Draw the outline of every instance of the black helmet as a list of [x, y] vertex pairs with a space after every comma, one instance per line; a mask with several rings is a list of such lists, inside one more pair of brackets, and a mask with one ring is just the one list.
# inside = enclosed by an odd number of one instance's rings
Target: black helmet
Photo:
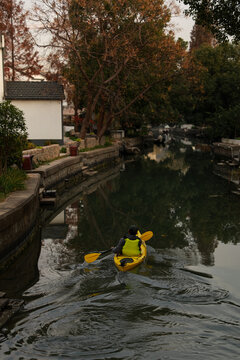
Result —
[[135, 225], [131, 225], [128, 231], [130, 235], [136, 235], [138, 231], [138, 227]]

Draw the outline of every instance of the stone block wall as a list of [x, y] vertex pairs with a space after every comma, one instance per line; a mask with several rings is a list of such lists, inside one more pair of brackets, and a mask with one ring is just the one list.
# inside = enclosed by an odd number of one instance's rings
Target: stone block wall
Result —
[[73, 175], [81, 171], [83, 166], [83, 162], [81, 156], [69, 156], [71, 157], [67, 157], [60, 159], [56, 160], [49, 165], [43, 165], [38, 168], [31, 171], [33, 173], [40, 173], [41, 175], [41, 186], [45, 188], [46, 189], [48, 189], [55, 184], [66, 179], [72, 175]]
[[43, 162], [52, 160], [58, 158], [60, 154], [60, 148], [59, 144], [52, 144], [54, 145], [43, 146], [45, 147], [26, 150], [23, 151], [23, 155], [33, 155], [33, 161], [37, 163], [39, 162]]
[[119, 156], [119, 146], [115, 145], [116, 146], [112, 146], [104, 148], [94, 150], [87, 152], [85, 152], [81, 154], [82, 160], [84, 165], [87, 166], [91, 167], [95, 165], [95, 164], [99, 164], [105, 161], [106, 161], [120, 157]]
[[17, 191], [9, 195], [5, 201], [0, 204], [0, 261], [18, 247], [21, 242], [35, 223], [39, 207], [39, 198], [38, 198], [40, 182], [40, 174], [29, 174], [26, 183], [26, 190]]
[[79, 150], [82, 149], [86, 148], [85, 147], [85, 142], [83, 139], [80, 143], [79, 141]]
[[50, 187], [59, 182], [69, 178], [70, 176], [81, 172], [84, 166], [88, 166], [91, 167], [99, 163], [111, 161], [113, 159], [117, 159], [119, 156], [119, 146], [115, 145], [104, 148], [79, 153], [79, 155], [75, 156], [70, 156], [63, 158], [58, 159], [49, 164], [43, 165], [35, 169], [31, 170], [31, 173], [41, 173], [41, 186], [47, 189], [52, 188]]
[[[79, 150], [87, 148], [90, 149], [95, 147], [99, 145], [104, 145], [106, 141], [106, 137], [104, 136], [102, 137], [100, 141], [99, 140], [97, 137], [98, 136], [88, 136], [84, 139], [81, 139], [81, 141], [73, 141], [69, 143], [66, 145], [67, 153], [68, 154], [70, 153], [69, 148], [69, 146], [73, 145], [77, 145]], [[74, 133], [74, 135], [80, 139], [80, 133], [76, 132], [78, 133]]]
[[96, 146], [97, 144], [98, 146], [98, 141], [96, 137], [86, 137], [85, 140], [85, 147], [88, 148], [92, 148]]

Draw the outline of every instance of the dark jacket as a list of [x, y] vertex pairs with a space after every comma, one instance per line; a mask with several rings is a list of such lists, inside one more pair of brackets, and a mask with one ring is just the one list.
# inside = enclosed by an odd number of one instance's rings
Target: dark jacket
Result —
[[119, 241], [116, 247], [115, 247], [111, 250], [118, 255], [121, 255], [122, 253], [122, 249], [125, 244], [125, 239], [127, 238], [131, 240], [134, 240], [139, 239], [139, 244], [138, 242], [139, 249], [141, 252], [141, 248], [142, 240], [140, 238], [135, 235], [132, 235], [128, 234], [126, 235], [122, 238]]

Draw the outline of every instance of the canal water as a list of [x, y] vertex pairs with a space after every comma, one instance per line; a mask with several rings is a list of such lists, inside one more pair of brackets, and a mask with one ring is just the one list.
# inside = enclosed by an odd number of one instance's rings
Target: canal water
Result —
[[[138, 360], [142, 359], [161, 360], [189, 359], [193, 360], [240, 359], [240, 283], [239, 279], [240, 265], [240, 198], [232, 192], [232, 184], [213, 172], [216, 161], [209, 153], [200, 153], [189, 142], [168, 144], [164, 147], [157, 146], [137, 158], [124, 160], [115, 175], [78, 195], [51, 217], [51, 221], [42, 228], [41, 235], [42, 246], [38, 262], [32, 266], [33, 280], [24, 283], [25, 276], [18, 276], [18, 287], [14, 278], [7, 278], [8, 290], [25, 301], [24, 307], [3, 329], [0, 339], [0, 358], [16, 360], [78, 359], [85, 360], [111, 359]], [[115, 245], [131, 224], [137, 224], [142, 232], [153, 230], [154, 236], [148, 243], [148, 260], [137, 269], [127, 273], [119, 273], [113, 263], [113, 254], [101, 257], [93, 263], [84, 263], [84, 253], [108, 249]]]

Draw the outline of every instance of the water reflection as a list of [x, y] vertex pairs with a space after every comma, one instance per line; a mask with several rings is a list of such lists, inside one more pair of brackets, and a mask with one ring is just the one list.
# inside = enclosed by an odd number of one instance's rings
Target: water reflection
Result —
[[157, 162], [158, 163], [165, 160], [166, 159], [172, 155], [171, 150], [170, 152], [169, 147], [168, 145], [164, 147], [164, 146], [153, 145], [153, 150], [152, 152], [148, 152], [146, 156], [145, 154], [145, 159], [148, 158]]
[[[182, 142], [180, 146], [173, 143], [162, 146], [154, 145], [153, 150], [137, 161], [125, 163], [118, 176], [95, 187], [95, 191], [89, 193], [84, 191], [77, 200], [67, 206], [62, 214], [62, 237], [70, 248], [75, 249], [79, 260], [85, 251], [103, 250], [113, 246], [132, 223], [137, 224], [143, 231], [152, 230], [155, 235], [151, 242], [152, 246], [158, 248], [183, 248], [194, 243], [201, 255], [201, 262], [205, 265], [214, 265], [214, 252], [219, 242], [228, 242], [239, 243], [240, 228], [238, 216], [240, 206], [231, 193], [229, 184], [215, 176], [213, 169], [214, 162], [209, 154], [194, 151], [194, 147]], [[48, 236], [45, 232], [54, 226], [54, 221], [44, 229], [43, 237]]]
[[[125, 164], [117, 176], [94, 184], [93, 192], [86, 188], [72, 197], [54, 213], [47, 213], [49, 221], [43, 228], [41, 255], [38, 264], [40, 271], [39, 281], [25, 291], [24, 296], [26, 303], [24, 310], [9, 324], [9, 333], [2, 339], [0, 354], [7, 359], [70, 359], [86, 360], [112, 359], [137, 360], [146, 358], [153, 359], [234, 359], [239, 357], [239, 304], [240, 288], [236, 285], [239, 269], [239, 204], [224, 181], [213, 174], [213, 162], [209, 154], [195, 153], [190, 145], [181, 143], [154, 148], [161, 157], [153, 154]], [[143, 231], [152, 230], [155, 237], [148, 242], [148, 261], [131, 273], [119, 273], [113, 265], [113, 253], [90, 264], [83, 262], [83, 252], [106, 249], [113, 245], [133, 222]], [[207, 277], [200, 276], [199, 271], [206, 273]], [[233, 262], [225, 260], [231, 258]]]
[[25, 240], [25, 245], [23, 249], [19, 249], [18, 255], [5, 269], [0, 271], [0, 287], [1, 291], [6, 292], [8, 297], [14, 297], [18, 296], [26, 289], [33, 284], [38, 281], [39, 276], [38, 261], [40, 253], [41, 245], [41, 231], [37, 223], [36, 226]]

